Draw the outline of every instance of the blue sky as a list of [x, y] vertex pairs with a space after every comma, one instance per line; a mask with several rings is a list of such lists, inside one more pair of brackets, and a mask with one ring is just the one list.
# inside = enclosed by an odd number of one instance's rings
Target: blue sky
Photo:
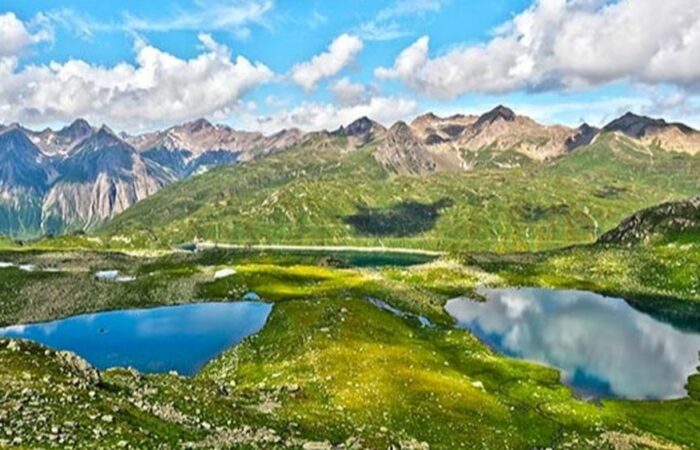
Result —
[[131, 131], [142, 131], [204, 116], [214, 121], [270, 132], [282, 127], [331, 128], [365, 113], [386, 124], [431, 110], [439, 114], [478, 113], [502, 103], [546, 123], [577, 124], [585, 120], [598, 126], [627, 110], [681, 120], [700, 127], [696, 93], [700, 80], [700, 65], [687, 62], [700, 54], [700, 12], [695, 0], [669, 0], [661, 8], [655, 0], [494, 0], [488, 2], [449, 0], [208, 0], [99, 2], [83, 0], [46, 1], [32, 0], [0, 0], [0, 123], [19, 121], [35, 126], [58, 126], [78, 116]]

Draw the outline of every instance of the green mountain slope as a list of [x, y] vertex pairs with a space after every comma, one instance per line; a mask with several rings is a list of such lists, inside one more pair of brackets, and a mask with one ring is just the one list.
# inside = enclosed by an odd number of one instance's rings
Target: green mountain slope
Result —
[[603, 244], [620, 244], [630, 246], [640, 244], [687, 243], [693, 243], [700, 242], [700, 195], [685, 200], [665, 203], [639, 212], [624, 220], [619, 226], [603, 235], [598, 241]]
[[[243, 244], [266, 243], [378, 245], [476, 251], [532, 251], [594, 241], [604, 232], [635, 211], [663, 201], [687, 197], [700, 191], [700, 157], [666, 151], [656, 146], [646, 146], [617, 134], [604, 134], [592, 144], [551, 162], [524, 164], [516, 168], [502, 169], [487, 164], [465, 172], [440, 172], [419, 176], [391, 175], [382, 169], [374, 159], [375, 144], [349, 151], [345, 139], [318, 135], [312, 136], [293, 149], [261, 160], [232, 167], [221, 167], [171, 186], [131, 208], [98, 230], [98, 234], [105, 237], [130, 238], [132, 245], [166, 246], [201, 239]], [[488, 149], [482, 149], [478, 158], [489, 161]]]

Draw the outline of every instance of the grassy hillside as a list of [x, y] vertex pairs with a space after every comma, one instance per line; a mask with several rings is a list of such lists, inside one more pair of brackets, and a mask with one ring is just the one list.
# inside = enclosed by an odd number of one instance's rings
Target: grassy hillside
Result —
[[[666, 200], [683, 198], [700, 191], [700, 158], [651, 147], [639, 148], [633, 141], [608, 133], [595, 142], [551, 163], [523, 165], [515, 169], [499, 169], [484, 163], [472, 171], [460, 173], [438, 173], [427, 176], [389, 176], [373, 160], [371, 146], [348, 153], [343, 141], [309, 140], [298, 147], [263, 160], [232, 167], [224, 167], [173, 185], [130, 209], [98, 230], [98, 234], [108, 240], [116, 236], [129, 238], [133, 246], [164, 246], [201, 239], [243, 244], [266, 243], [380, 245], [437, 249], [504, 252], [541, 250], [592, 241], [632, 212]], [[485, 150], [478, 158], [488, 162], [489, 154]]]

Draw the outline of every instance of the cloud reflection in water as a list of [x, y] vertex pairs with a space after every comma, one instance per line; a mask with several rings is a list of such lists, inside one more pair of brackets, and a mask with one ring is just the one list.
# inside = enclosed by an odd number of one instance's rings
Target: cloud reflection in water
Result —
[[479, 293], [488, 300], [482, 303], [463, 298], [451, 300], [446, 306], [447, 312], [457, 320], [458, 327], [469, 329], [478, 337], [496, 350], [506, 355], [538, 362], [561, 369], [563, 381], [582, 393], [601, 397], [620, 397], [634, 399], [662, 399], [685, 397], [687, 377], [694, 372], [699, 363], [700, 334], [683, 331], [635, 310], [623, 300], [580, 291], [558, 291], [539, 289], [481, 289]]

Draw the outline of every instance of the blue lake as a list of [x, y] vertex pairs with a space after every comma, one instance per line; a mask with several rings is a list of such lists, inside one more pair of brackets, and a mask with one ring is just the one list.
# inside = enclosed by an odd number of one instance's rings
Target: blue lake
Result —
[[684, 397], [687, 393], [685, 387], [688, 376], [694, 373], [699, 364], [700, 333], [682, 330], [636, 310], [623, 300], [580, 291], [559, 291], [540, 289], [482, 289], [477, 292], [487, 299], [483, 303], [464, 298], [453, 299], [447, 303], [446, 310], [457, 322], [457, 326], [469, 330], [495, 350], [505, 355], [537, 362], [560, 369], [563, 381], [584, 397], [643, 399], [667, 399]]
[[132, 367], [142, 372], [157, 373], [175, 371], [183, 375], [193, 375], [218, 354], [260, 330], [264, 326], [273, 306], [260, 302], [237, 302], [233, 303], [206, 303], [138, 310], [129, 310], [83, 315], [46, 323], [12, 326], [0, 329], [0, 337], [29, 339], [56, 349], [73, 351], [99, 369], [114, 367]]

